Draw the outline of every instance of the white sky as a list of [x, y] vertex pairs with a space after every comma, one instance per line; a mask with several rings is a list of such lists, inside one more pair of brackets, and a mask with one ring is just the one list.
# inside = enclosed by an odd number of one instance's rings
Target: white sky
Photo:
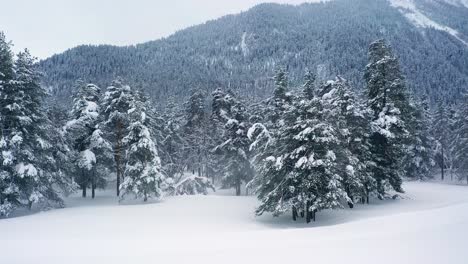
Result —
[[5, 32], [8, 39], [13, 41], [15, 51], [27, 48], [37, 57], [44, 58], [81, 44], [103, 44], [126, 45], [144, 42], [167, 36], [178, 30], [229, 14], [238, 13], [262, 2], [272, 2], [294, 4], [305, 2], [319, 2], [320, 0], [203, 0], [0, 0], [0, 30]]

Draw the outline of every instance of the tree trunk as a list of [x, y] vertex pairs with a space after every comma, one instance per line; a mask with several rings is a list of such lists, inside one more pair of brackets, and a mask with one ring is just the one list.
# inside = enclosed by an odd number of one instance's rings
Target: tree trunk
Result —
[[444, 148], [443, 146], [441, 150], [442, 152], [441, 168], [441, 180], [444, 181], [444, 173], [445, 163], [444, 152]]
[[123, 124], [119, 121], [116, 126], [116, 143], [114, 149], [114, 158], [116, 165], [116, 172], [117, 176], [116, 183], [116, 193], [119, 198], [120, 195], [120, 185], [121, 179], [123, 179], [121, 162], [122, 164], [122, 148], [123, 128]]
[[306, 223], [310, 223], [311, 221], [311, 215], [309, 211], [310, 203], [308, 202], [307, 201], [305, 211], [306, 219]]
[[85, 198], [86, 198], [87, 195], [86, 190], [87, 192], [86, 184], [83, 184], [82, 187], [82, 197]]
[[236, 180], [236, 196], [241, 196], [241, 181], [239, 175]]
[[91, 185], [92, 191], [92, 199], [96, 198], [95, 197], [96, 182], [95, 175], [96, 177], [95, 173], [95, 169], [93, 167], [93, 172]]
[[297, 219], [298, 213], [297, 215], [297, 210], [295, 206], [293, 206], [292, 209], [292, 215], [293, 221], [296, 221]]

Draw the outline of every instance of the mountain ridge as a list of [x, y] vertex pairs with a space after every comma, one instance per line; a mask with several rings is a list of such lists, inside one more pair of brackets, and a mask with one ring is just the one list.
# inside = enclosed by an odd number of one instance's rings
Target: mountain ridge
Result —
[[[405, 0], [415, 4], [413, 9], [395, 7], [393, 2], [402, 0], [356, 0], [352, 1], [335, 0], [323, 3], [305, 3], [297, 6], [272, 4], [261, 4], [237, 15], [229, 15], [181, 30], [166, 38], [130, 46], [120, 47], [110, 45], [80, 46], [40, 62], [38, 67], [46, 74], [44, 82], [61, 101], [71, 94], [74, 81], [79, 78], [105, 86], [116, 76], [122, 76], [132, 85], [146, 90], [153, 98], [161, 101], [172, 96], [183, 98], [192, 89], [201, 89], [209, 92], [220, 87], [236, 90], [248, 98], [265, 97], [271, 91], [272, 83], [270, 77], [277, 66], [289, 67], [292, 85], [299, 85], [305, 68], [313, 69], [322, 81], [340, 74], [359, 88], [363, 87], [362, 74], [367, 58], [367, 45], [377, 38], [385, 38], [392, 44], [401, 60], [404, 72], [408, 78], [408, 84], [420, 95], [426, 94], [433, 100], [442, 96], [454, 101], [468, 82], [468, 46], [463, 42], [468, 34], [468, 20], [459, 14], [468, 14], [468, 9], [436, 0]], [[407, 14], [422, 14], [435, 23], [449, 27], [459, 32], [462, 41], [442, 28], [433, 28], [429, 22], [418, 26]], [[447, 19], [454, 15], [457, 19]]]

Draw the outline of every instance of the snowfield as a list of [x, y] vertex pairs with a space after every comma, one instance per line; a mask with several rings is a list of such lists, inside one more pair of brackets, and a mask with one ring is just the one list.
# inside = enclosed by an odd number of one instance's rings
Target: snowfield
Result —
[[275, 219], [269, 215], [255, 217], [253, 211], [257, 203], [255, 197], [235, 197], [224, 191], [206, 196], [184, 197], [170, 197], [159, 203], [118, 205], [111, 193], [99, 193], [96, 201], [86, 200], [76, 197], [67, 200], [68, 208], [19, 217], [0, 220], [0, 263], [11, 264], [45, 263], [49, 264], [96, 263], [165, 263], [345, 263], [349, 264], [358, 263], [400, 264], [405, 263], [453, 263], [467, 264], [466, 251], [468, 247], [468, 187], [430, 183], [409, 182], [404, 184], [406, 192], [403, 200], [375, 201], [369, 206], [358, 206], [354, 209], [320, 212], [317, 222], [306, 225], [302, 219], [298, 222], [293, 222], [289, 215]]

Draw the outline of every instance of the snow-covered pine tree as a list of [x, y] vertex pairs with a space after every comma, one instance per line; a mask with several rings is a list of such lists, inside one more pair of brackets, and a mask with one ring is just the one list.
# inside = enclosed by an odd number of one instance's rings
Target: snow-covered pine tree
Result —
[[208, 154], [206, 126], [207, 122], [207, 113], [205, 107], [205, 95], [200, 91], [197, 90], [192, 92], [191, 96], [185, 104], [186, 122], [184, 126], [184, 137], [186, 140], [187, 145], [185, 147], [186, 153], [187, 169], [193, 173], [197, 172], [198, 176], [202, 176], [205, 170], [205, 166]]
[[209, 135], [210, 151], [210, 155], [209, 166], [211, 170], [212, 177], [214, 183], [214, 177], [217, 176], [222, 180], [223, 175], [225, 175], [225, 166], [222, 155], [218, 155], [212, 151], [214, 149], [225, 141], [224, 134], [225, 129], [225, 125], [232, 115], [231, 109], [236, 102], [232, 91], [225, 92], [220, 89], [216, 89], [212, 94], [212, 98], [211, 117], [208, 123], [209, 128], [207, 132]]
[[142, 197], [145, 202], [151, 198], [161, 198], [166, 184], [166, 179], [162, 171], [161, 162], [155, 143], [148, 127], [147, 109], [145, 104], [138, 95], [130, 105], [130, 110], [128, 111], [129, 119], [129, 131], [128, 135], [124, 137], [123, 142], [127, 147], [125, 158], [126, 161], [124, 169], [124, 179], [120, 187], [121, 192], [120, 199], [124, 199], [126, 195], [133, 194], [137, 199]]
[[307, 70], [304, 76], [304, 82], [303, 89], [304, 97], [310, 100], [314, 97], [315, 91], [315, 86], [316, 76], [312, 71], [308, 70]]
[[134, 94], [128, 85], [124, 84], [122, 80], [118, 78], [112, 82], [112, 85], [108, 87], [105, 93], [102, 104], [104, 119], [105, 133], [107, 140], [111, 143], [114, 157], [117, 185], [117, 196], [120, 196], [120, 188], [121, 180], [123, 180], [123, 171], [125, 163], [125, 149], [126, 147], [123, 142], [123, 138], [128, 134], [129, 118], [128, 112], [133, 104], [134, 98]]
[[223, 137], [223, 142], [219, 145], [215, 147], [214, 152], [218, 153], [222, 156], [221, 161], [224, 165], [224, 170], [223, 185], [227, 187], [235, 187], [237, 197], [241, 195], [241, 184], [248, 182], [252, 178], [253, 170], [250, 160], [250, 148], [249, 150], [250, 141], [247, 134], [249, 128], [248, 119], [245, 106], [230, 93], [225, 96], [224, 105], [226, 109], [220, 110], [221, 116], [219, 117], [225, 121]]
[[13, 175], [9, 172], [8, 165], [10, 162], [11, 156], [7, 145], [8, 129], [6, 121], [9, 117], [5, 115], [10, 111], [5, 107], [11, 103], [10, 88], [14, 73], [13, 66], [13, 54], [11, 50], [11, 44], [7, 41], [4, 33], [0, 31], [0, 126], [0, 148], [1, 152], [0, 159], [0, 216], [9, 215], [16, 205], [18, 205], [17, 196], [18, 187], [13, 180]]
[[405, 145], [402, 143], [406, 141], [407, 133], [405, 124], [409, 118], [409, 103], [404, 78], [401, 72], [398, 60], [392, 52], [391, 48], [386, 44], [384, 40], [379, 40], [372, 43], [369, 48], [369, 63], [366, 67], [364, 77], [367, 84], [368, 101], [368, 105], [372, 111], [372, 132], [370, 137], [372, 157], [375, 164], [373, 171], [373, 176], [376, 181], [378, 197], [383, 198], [389, 188], [399, 192], [403, 192], [402, 186], [402, 176], [403, 172], [401, 162], [404, 155]]
[[75, 180], [82, 190], [82, 196], [86, 198], [86, 189], [91, 186], [92, 194], [93, 199], [95, 196], [95, 189], [99, 187], [105, 187], [106, 181], [105, 176], [108, 175], [107, 168], [111, 159], [111, 145], [104, 139], [102, 130], [100, 128], [100, 124], [102, 120], [102, 112], [100, 104], [100, 88], [93, 84], [86, 84], [81, 81], [77, 81], [77, 94], [75, 95], [73, 108], [71, 112], [71, 120], [65, 125], [65, 130], [72, 142], [72, 147], [75, 153], [74, 159], [77, 173]]
[[69, 120], [68, 111], [57, 105], [50, 105], [47, 112], [48, 118], [50, 120], [50, 124], [47, 130], [52, 132], [48, 133], [50, 142], [53, 142], [52, 147], [53, 149], [52, 158], [54, 165], [53, 169], [63, 180], [66, 184], [61, 184], [66, 196], [76, 191], [79, 187], [73, 179], [73, 176], [76, 175], [74, 163], [74, 152], [71, 147], [70, 140], [64, 132], [64, 127]]
[[183, 174], [185, 169], [184, 152], [183, 148], [185, 144], [181, 129], [182, 115], [181, 111], [172, 99], [167, 103], [163, 117], [164, 122], [163, 129], [163, 139], [161, 143], [162, 149], [160, 154], [164, 171], [169, 178], [174, 178], [178, 174]]
[[[342, 185], [342, 180], [339, 175], [336, 152], [339, 145], [339, 134], [333, 123], [328, 122], [330, 120], [329, 112], [321, 98], [316, 97], [311, 100], [303, 99], [298, 100], [284, 114], [283, 119], [285, 123], [272, 138], [266, 148], [262, 150], [265, 154], [258, 156], [256, 169], [257, 173], [250, 185], [256, 187], [255, 191], [261, 203], [255, 212], [259, 215], [271, 211], [275, 217], [288, 211], [292, 211], [293, 219], [297, 219], [298, 213], [306, 216], [308, 222], [315, 217], [315, 212], [323, 209], [341, 207], [341, 200], [350, 201]], [[248, 131], [251, 136], [253, 131]]]
[[411, 105], [411, 118], [407, 123], [407, 128], [409, 132], [409, 136], [408, 138], [405, 157], [403, 161], [403, 164], [405, 172], [405, 176], [409, 178], [422, 180], [430, 178], [431, 169], [435, 165], [433, 149], [434, 145], [434, 140], [430, 133], [431, 113], [427, 101], [421, 100], [413, 99]]
[[363, 101], [358, 98], [353, 90], [345, 79], [337, 77], [335, 81], [329, 81], [324, 85], [329, 87], [319, 89], [325, 91], [329, 91], [321, 97], [328, 108], [329, 122], [333, 122], [338, 134], [341, 147], [336, 152], [337, 160], [343, 187], [350, 199], [349, 206], [352, 208], [355, 201], [369, 202], [369, 192], [375, 189], [375, 182], [371, 175], [371, 171], [373, 164], [371, 157], [369, 137], [370, 129], [370, 111], [365, 105]]
[[459, 179], [465, 178], [468, 185], [468, 90], [464, 92], [463, 99], [459, 105], [458, 123], [457, 121], [458, 126], [456, 129], [456, 133], [458, 140], [457, 139], [458, 144], [455, 148], [455, 157], [457, 165], [459, 172]]
[[19, 53], [14, 64], [13, 79], [2, 85], [1, 95], [2, 99], [0, 105], [2, 120], [2, 136], [0, 143], [2, 150], [1, 188], [2, 192], [1, 196], [2, 203], [1, 214], [8, 215], [15, 207], [24, 206], [31, 208], [34, 204], [41, 203], [47, 205], [63, 205], [60, 193], [56, 188], [65, 187], [67, 182], [60, 173], [56, 173], [53, 157], [53, 148], [49, 138], [47, 129], [49, 128], [50, 122], [45, 114], [45, 110], [42, 106], [46, 93], [39, 83], [40, 74], [35, 68], [35, 58], [26, 50]]
[[291, 95], [288, 92], [288, 88], [289, 84], [288, 79], [288, 74], [283, 68], [279, 68], [276, 72], [273, 78], [275, 86], [273, 97], [267, 100], [267, 104], [265, 108], [266, 111], [264, 115], [268, 121], [267, 126], [270, 130], [274, 130], [282, 126], [283, 121], [281, 117], [291, 103], [292, 101]]
[[444, 180], [445, 176], [446, 162], [449, 150], [449, 140], [451, 137], [450, 120], [448, 108], [442, 100], [439, 100], [435, 111], [433, 117], [432, 133], [434, 136], [436, 141], [435, 154], [435, 160], [441, 171], [441, 179]]

